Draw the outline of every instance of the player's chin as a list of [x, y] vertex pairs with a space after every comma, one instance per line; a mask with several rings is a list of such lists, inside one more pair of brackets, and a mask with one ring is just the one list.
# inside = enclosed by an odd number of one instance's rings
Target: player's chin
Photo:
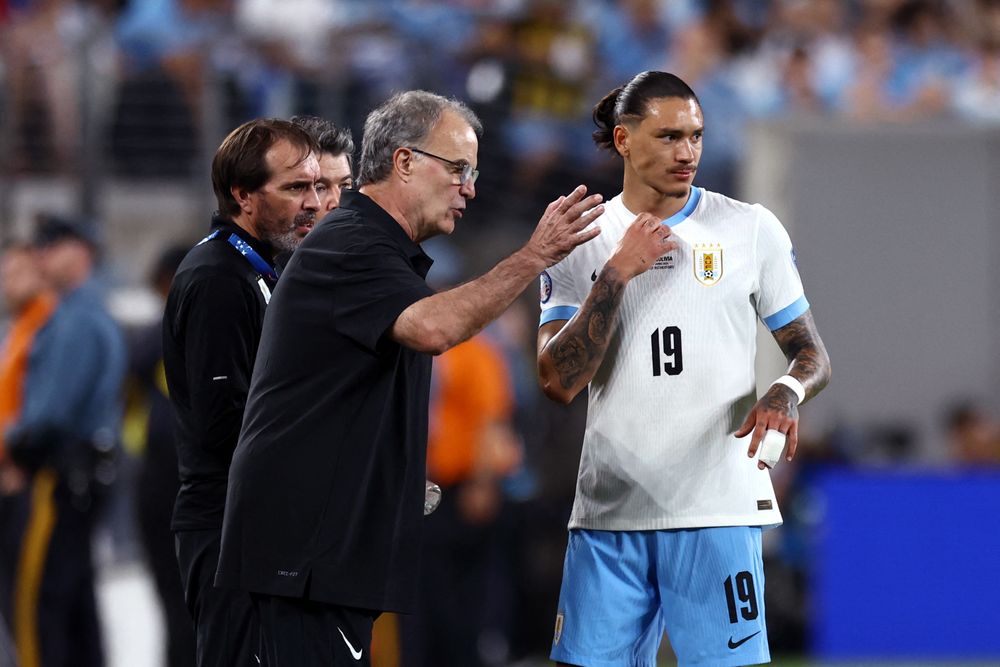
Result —
[[682, 183], [675, 181], [663, 185], [663, 193], [668, 196], [675, 197], [685, 197], [689, 194], [692, 187], [690, 183]]

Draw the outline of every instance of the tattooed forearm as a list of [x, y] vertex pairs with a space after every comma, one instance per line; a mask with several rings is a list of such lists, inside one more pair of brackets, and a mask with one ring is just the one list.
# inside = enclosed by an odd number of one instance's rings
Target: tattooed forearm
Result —
[[580, 310], [549, 344], [549, 349], [561, 386], [565, 389], [570, 389], [580, 381], [582, 375], [591, 375], [603, 358], [617, 319], [618, 309], [625, 284], [613, 267], [605, 267]]
[[806, 400], [816, 395], [828, 384], [831, 373], [830, 360], [823, 342], [818, 333], [811, 311], [807, 312], [787, 325], [773, 332], [776, 341], [790, 363], [788, 372], [801, 382], [806, 390]]

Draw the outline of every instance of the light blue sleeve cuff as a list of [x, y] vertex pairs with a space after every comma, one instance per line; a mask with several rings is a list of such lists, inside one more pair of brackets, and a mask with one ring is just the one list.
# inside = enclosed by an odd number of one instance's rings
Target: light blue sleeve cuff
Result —
[[542, 311], [540, 318], [539, 327], [552, 321], [567, 320], [571, 319], [578, 309], [576, 306], [558, 306]]
[[810, 306], [804, 294], [793, 303], [763, 320], [768, 329], [773, 332], [790, 323], [807, 311]]

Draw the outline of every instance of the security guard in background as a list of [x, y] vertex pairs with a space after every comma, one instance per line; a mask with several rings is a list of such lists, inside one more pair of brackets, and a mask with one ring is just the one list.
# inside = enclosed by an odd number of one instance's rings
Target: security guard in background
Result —
[[40, 220], [36, 240], [43, 275], [59, 296], [59, 303], [49, 319], [36, 335], [29, 355], [20, 414], [5, 436], [10, 459], [28, 475], [23, 531], [14, 579], [12, 627], [21, 667], [99, 667], [103, 662], [91, 553], [92, 525], [99, 498], [114, 477], [108, 462], [117, 448], [121, 406], [121, 388], [126, 366], [124, 342], [120, 330], [108, 313], [92, 274], [98, 256], [94, 230], [81, 221], [44, 215]]

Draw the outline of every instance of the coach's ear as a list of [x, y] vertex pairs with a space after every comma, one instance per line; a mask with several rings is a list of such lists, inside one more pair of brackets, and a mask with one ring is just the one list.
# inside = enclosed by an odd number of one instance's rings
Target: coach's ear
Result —
[[230, 191], [231, 195], [241, 209], [241, 212], [248, 215], [253, 213], [253, 206], [251, 198], [251, 191], [237, 186], [232, 186]]
[[405, 147], [400, 147], [395, 150], [393, 154], [393, 168], [403, 182], [409, 182], [412, 176], [413, 164], [413, 151]]
[[613, 136], [615, 148], [622, 157], [629, 157], [629, 148], [630, 134], [628, 129], [625, 125], [619, 124], [613, 128]]

